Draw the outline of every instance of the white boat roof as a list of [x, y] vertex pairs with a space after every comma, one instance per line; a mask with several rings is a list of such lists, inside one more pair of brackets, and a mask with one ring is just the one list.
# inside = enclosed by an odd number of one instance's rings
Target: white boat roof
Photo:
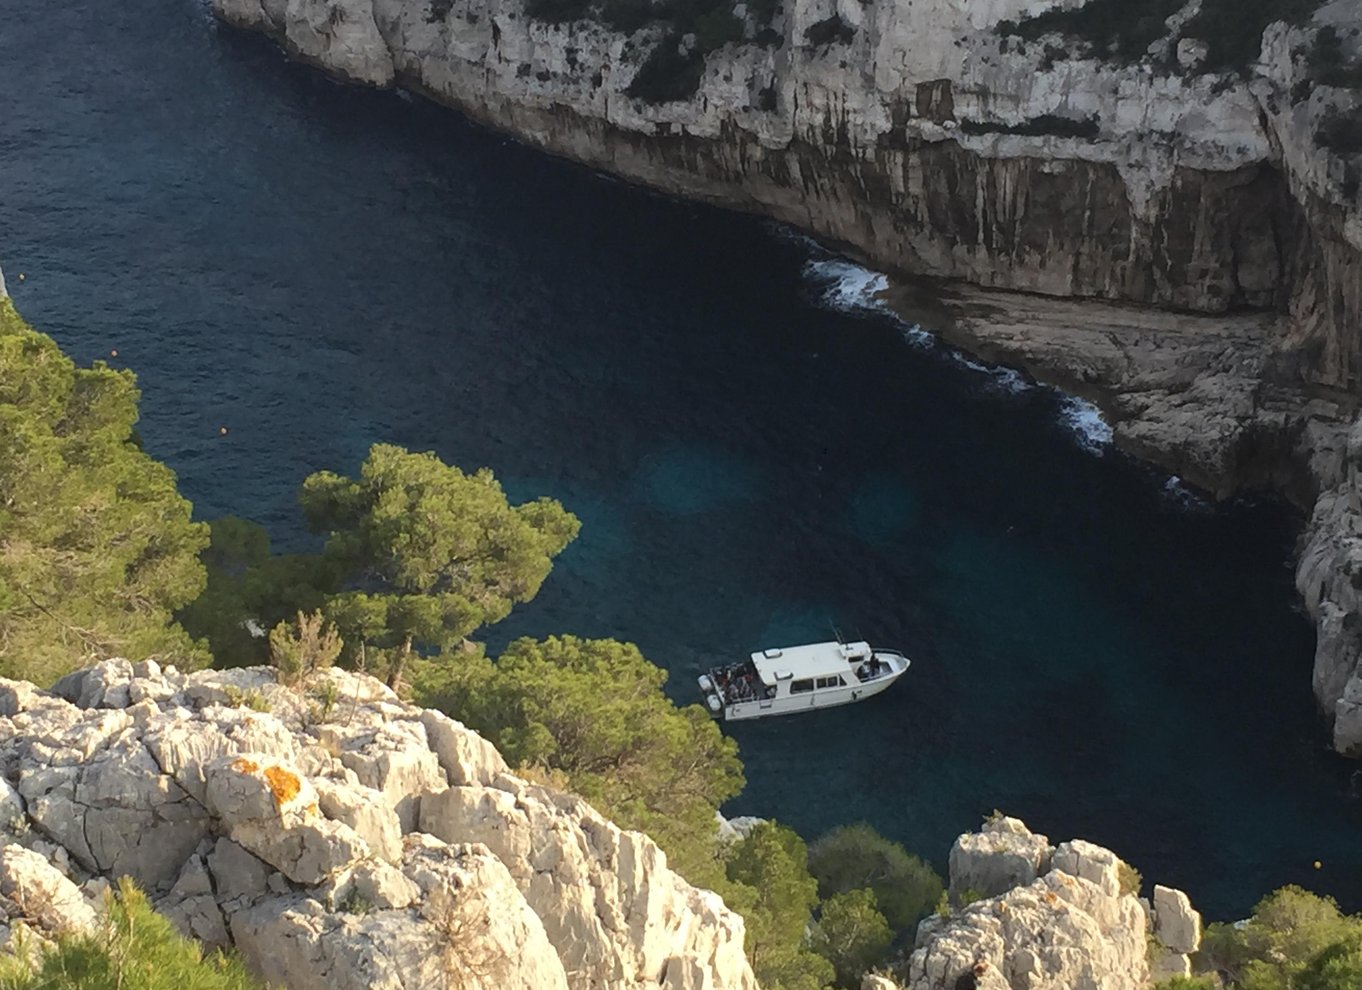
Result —
[[872, 650], [868, 642], [862, 641], [845, 644], [835, 641], [784, 648], [765, 650], [751, 654], [751, 659], [763, 683], [771, 687], [780, 680], [830, 676], [845, 673], [850, 665], [871, 657]]

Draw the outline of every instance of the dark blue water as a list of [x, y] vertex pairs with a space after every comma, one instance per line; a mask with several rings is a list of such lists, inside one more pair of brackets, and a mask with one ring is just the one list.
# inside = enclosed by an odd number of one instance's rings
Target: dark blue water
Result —
[[30, 5], [0, 0], [0, 256], [21, 309], [82, 362], [109, 355], [140, 373], [145, 444], [175, 467], [201, 518], [236, 512], [266, 523], [282, 546], [303, 540], [292, 491], [312, 469], [354, 470], [371, 442], [391, 440], [469, 467], [490, 465], [518, 498], [549, 493], [580, 515], [585, 527], [539, 596], [489, 637], [558, 632], [629, 638], [673, 672], [673, 693], [689, 701], [693, 674], [710, 659], [827, 636], [829, 622], [914, 655], [911, 675], [884, 698], [848, 709], [736, 728], [750, 783], [731, 811], [776, 816], [809, 834], [863, 818], [942, 865], [951, 839], [997, 806], [1060, 838], [1081, 835], [1113, 846], [1155, 880], [1186, 887], [1212, 916], [1235, 916], [1281, 882], [1304, 882], [1362, 908], [1362, 807], [1345, 793], [1348, 770], [1328, 758], [1308, 693], [1312, 632], [1296, 608], [1289, 565], [1296, 520], [1270, 503], [1189, 510], [1163, 492], [1164, 479], [1118, 455], [1086, 452], [1062, 421], [1060, 397], [1040, 389], [1015, 393], [939, 351], [910, 344], [890, 318], [831, 311], [807, 271], [811, 246], [760, 221], [665, 200], [523, 149], [431, 105], [334, 86], [258, 41], [219, 31], [195, 0]]

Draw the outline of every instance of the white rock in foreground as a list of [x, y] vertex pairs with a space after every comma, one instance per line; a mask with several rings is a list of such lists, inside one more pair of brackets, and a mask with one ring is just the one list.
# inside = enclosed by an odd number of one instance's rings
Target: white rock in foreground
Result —
[[1156, 886], [1153, 931], [1148, 911], [1135, 894], [1120, 891], [1120, 859], [1108, 849], [1077, 839], [1051, 849], [1044, 837], [1032, 834], [1015, 818], [988, 823], [980, 833], [961, 836], [951, 854], [951, 891], [997, 887], [1009, 876], [1017, 879], [1012, 885], [953, 913], [950, 918], [929, 917], [918, 929], [918, 946], [907, 963], [907, 990], [955, 990], [962, 979], [981, 990], [1141, 990], [1154, 979], [1189, 971], [1186, 953], [1195, 951], [1200, 942], [1200, 919], [1182, 892]]
[[[113, 660], [63, 679], [50, 695], [22, 682], [0, 681], [0, 809], [10, 820], [0, 841], [0, 937], [19, 921], [45, 935], [92, 924], [95, 914], [77, 884], [97, 876], [131, 875], [182, 930], [214, 946], [234, 945], [271, 984], [295, 990], [438, 989], [757, 990], [743, 951], [744, 923], [715, 894], [693, 888], [669, 869], [661, 851], [643, 834], [622, 831], [577, 798], [513, 777], [492, 745], [452, 719], [405, 704], [375, 679], [338, 671], [325, 674], [339, 700], [323, 721], [314, 702], [276, 684], [270, 670], [209, 671], [187, 676], [157, 666]], [[269, 711], [230, 707], [247, 696]]]

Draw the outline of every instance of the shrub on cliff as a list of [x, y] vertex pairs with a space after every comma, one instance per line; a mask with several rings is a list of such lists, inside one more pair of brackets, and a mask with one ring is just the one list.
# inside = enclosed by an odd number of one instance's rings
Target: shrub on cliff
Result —
[[1279, 990], [1300, 987], [1296, 980], [1312, 961], [1331, 946], [1362, 937], [1362, 920], [1342, 914], [1333, 899], [1316, 895], [1294, 886], [1287, 886], [1269, 895], [1259, 902], [1251, 918], [1239, 925], [1214, 924], [1207, 929], [1200, 954], [1201, 967], [1226, 972], [1234, 986], [1249, 990]]
[[857, 990], [867, 972], [886, 960], [894, 934], [878, 907], [875, 892], [866, 888], [837, 894], [821, 904], [818, 920], [810, 933], [810, 944], [813, 950], [834, 966], [836, 984], [844, 990]]
[[1321, 123], [1316, 132], [1316, 141], [1320, 146], [1343, 156], [1348, 156], [1362, 154], [1362, 110], [1355, 110], [1350, 113], [1337, 112], [1329, 115]]
[[0, 990], [263, 990], [263, 986], [250, 976], [237, 958], [216, 953], [205, 954], [198, 942], [181, 936], [169, 921], [153, 911], [145, 896], [126, 877], [120, 884], [118, 898], [109, 898], [101, 924], [93, 933], [62, 936], [54, 946], [34, 960], [23, 953], [0, 956]]
[[465, 652], [414, 665], [413, 686], [418, 703], [444, 710], [489, 738], [512, 765], [534, 768], [565, 778], [565, 783], [621, 827], [644, 830], [664, 849], [672, 866], [693, 883], [711, 887], [720, 880], [715, 812], [721, 803], [739, 793], [744, 783], [736, 746], [698, 704], [679, 708], [662, 692], [667, 672], [649, 662], [633, 644], [564, 636], [544, 640], [516, 639], [494, 663], [479, 653]]
[[139, 394], [133, 374], [97, 362], [89, 369], [77, 368], [50, 338], [33, 330], [20, 318], [8, 297], [0, 300], [0, 675], [27, 678], [43, 684], [92, 661], [115, 655], [166, 657], [185, 667], [208, 659], [172, 619], [173, 610], [193, 599], [204, 586], [204, 570], [197, 556], [209, 538], [206, 526], [190, 521], [191, 504], [178, 493], [174, 472], [142, 451], [134, 430]]
[[270, 661], [268, 642], [262, 632], [294, 617], [299, 611], [310, 613], [322, 608], [328, 594], [336, 591], [343, 576], [334, 564], [318, 554], [271, 555], [269, 536], [260, 525], [235, 517], [224, 517], [210, 522], [211, 542], [200, 556], [207, 570], [207, 585], [200, 596], [176, 614], [178, 619], [192, 635], [206, 639], [217, 667], [235, 667], [265, 664]]
[[1292, 990], [1356, 990], [1362, 986], [1362, 935], [1355, 935], [1327, 947], [1313, 957], [1297, 975], [1292, 985]]
[[852, 40], [855, 34], [855, 28], [843, 20], [839, 14], [835, 13], [829, 17], [811, 24], [805, 31], [805, 39], [811, 47], [821, 47], [832, 43], [847, 44]]
[[774, 822], [762, 822], [727, 850], [726, 883], [719, 887], [729, 905], [743, 915], [746, 925], [746, 950], [754, 972], [764, 990], [820, 990], [835, 978], [834, 965], [811, 950], [808, 937], [814, 911], [818, 903], [817, 883], [808, 871], [808, 848], [795, 832]]
[[679, 34], [670, 34], [662, 39], [639, 67], [626, 90], [626, 94], [647, 103], [658, 104], [690, 99], [697, 91], [703, 75], [704, 57], [698, 47], [682, 54]]
[[878, 907], [896, 934], [914, 930], [917, 922], [933, 910], [944, 890], [942, 880], [931, 867], [909, 853], [901, 845], [882, 836], [867, 823], [837, 827], [815, 841], [809, 849], [809, 867], [818, 884], [819, 895], [824, 899], [862, 888], [874, 891]]

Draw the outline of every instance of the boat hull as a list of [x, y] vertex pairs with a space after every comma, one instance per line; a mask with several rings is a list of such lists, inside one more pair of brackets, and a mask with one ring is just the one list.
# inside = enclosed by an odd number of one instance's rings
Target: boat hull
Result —
[[717, 696], [712, 696], [709, 705], [711, 713], [728, 721], [742, 721], [775, 716], [795, 714], [841, 706], [865, 700], [884, 692], [907, 671], [910, 661], [899, 653], [877, 652], [876, 657], [889, 666], [889, 671], [872, 679], [797, 695], [781, 694], [772, 698], [755, 698], [716, 706]]

